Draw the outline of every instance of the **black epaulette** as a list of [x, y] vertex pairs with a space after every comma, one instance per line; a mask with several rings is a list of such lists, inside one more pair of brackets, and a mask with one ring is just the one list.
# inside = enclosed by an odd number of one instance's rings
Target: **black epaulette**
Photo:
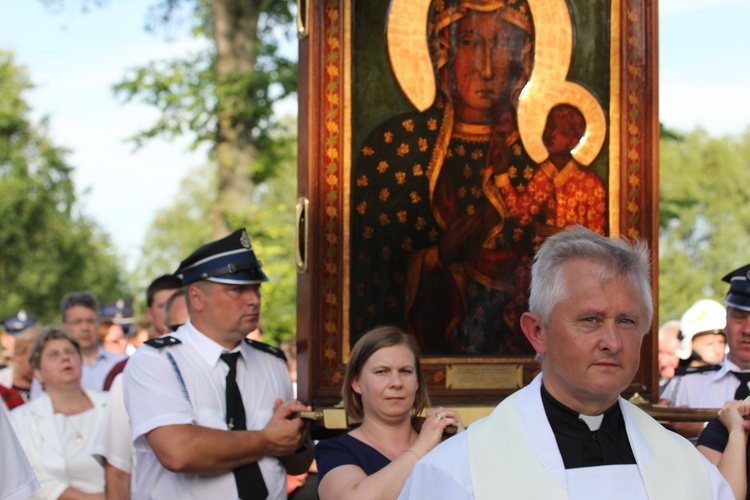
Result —
[[169, 346], [181, 344], [180, 340], [172, 336], [162, 336], [147, 341], [144, 343], [152, 347], [159, 349]]
[[285, 354], [279, 349], [270, 345], [257, 341], [245, 338], [245, 342], [252, 347], [262, 351], [273, 355], [279, 358], [286, 363], [287, 360]]
[[708, 365], [697, 367], [679, 367], [675, 368], [675, 376], [681, 376], [699, 373], [703, 373], [708, 372], [717, 371], [721, 369], [720, 363], [715, 365]]

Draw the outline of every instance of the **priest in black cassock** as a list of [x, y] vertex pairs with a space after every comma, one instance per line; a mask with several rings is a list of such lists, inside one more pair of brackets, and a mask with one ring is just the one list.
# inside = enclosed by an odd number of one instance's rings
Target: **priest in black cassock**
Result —
[[648, 248], [642, 243], [632, 244], [623, 239], [606, 238], [577, 225], [550, 238], [540, 248], [533, 265], [529, 309], [521, 318], [521, 326], [541, 362], [542, 372], [527, 386], [501, 402], [491, 415], [470, 425], [467, 431], [444, 442], [417, 463], [399, 498], [486, 499], [490, 498], [567, 499], [734, 499], [731, 489], [718, 471], [687, 440], [667, 430], [642, 411], [620, 397], [638, 371], [642, 339], [649, 330], [653, 317]]

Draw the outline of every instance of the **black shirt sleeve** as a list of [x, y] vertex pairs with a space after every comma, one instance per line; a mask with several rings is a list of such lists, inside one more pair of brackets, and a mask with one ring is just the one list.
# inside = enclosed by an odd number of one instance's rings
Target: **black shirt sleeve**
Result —
[[717, 419], [709, 421], [709, 422], [698, 438], [697, 445], [702, 445], [714, 450], [721, 452], [723, 452], [727, 445], [729, 433], [722, 423]]

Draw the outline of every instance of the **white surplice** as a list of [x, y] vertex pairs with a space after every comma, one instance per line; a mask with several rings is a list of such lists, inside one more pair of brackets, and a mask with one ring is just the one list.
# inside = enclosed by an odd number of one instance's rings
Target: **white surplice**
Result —
[[[731, 489], [717, 470], [685, 439], [667, 430], [639, 409], [620, 398], [620, 403], [628, 437], [637, 465], [620, 465], [566, 470], [541, 400], [541, 374], [533, 382], [502, 402], [491, 415], [472, 424], [467, 431], [445, 441], [417, 463], [398, 499], [449, 498], [456, 500], [507, 498], [542, 499], [546, 500], [600, 498], [630, 500], [639, 498], [717, 499], [734, 499]], [[608, 490], [600, 490], [605, 484]]]

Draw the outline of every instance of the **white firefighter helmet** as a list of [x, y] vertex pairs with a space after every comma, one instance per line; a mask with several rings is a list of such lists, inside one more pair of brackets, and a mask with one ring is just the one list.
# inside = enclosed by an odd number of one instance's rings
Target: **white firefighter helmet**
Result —
[[726, 310], [724, 306], [716, 301], [708, 299], [701, 299], [688, 308], [682, 316], [680, 320], [680, 330], [683, 337], [680, 344], [680, 348], [677, 351], [678, 356], [683, 359], [688, 359], [692, 353], [692, 340], [696, 335], [707, 334], [724, 334], [723, 330], [726, 324]]

